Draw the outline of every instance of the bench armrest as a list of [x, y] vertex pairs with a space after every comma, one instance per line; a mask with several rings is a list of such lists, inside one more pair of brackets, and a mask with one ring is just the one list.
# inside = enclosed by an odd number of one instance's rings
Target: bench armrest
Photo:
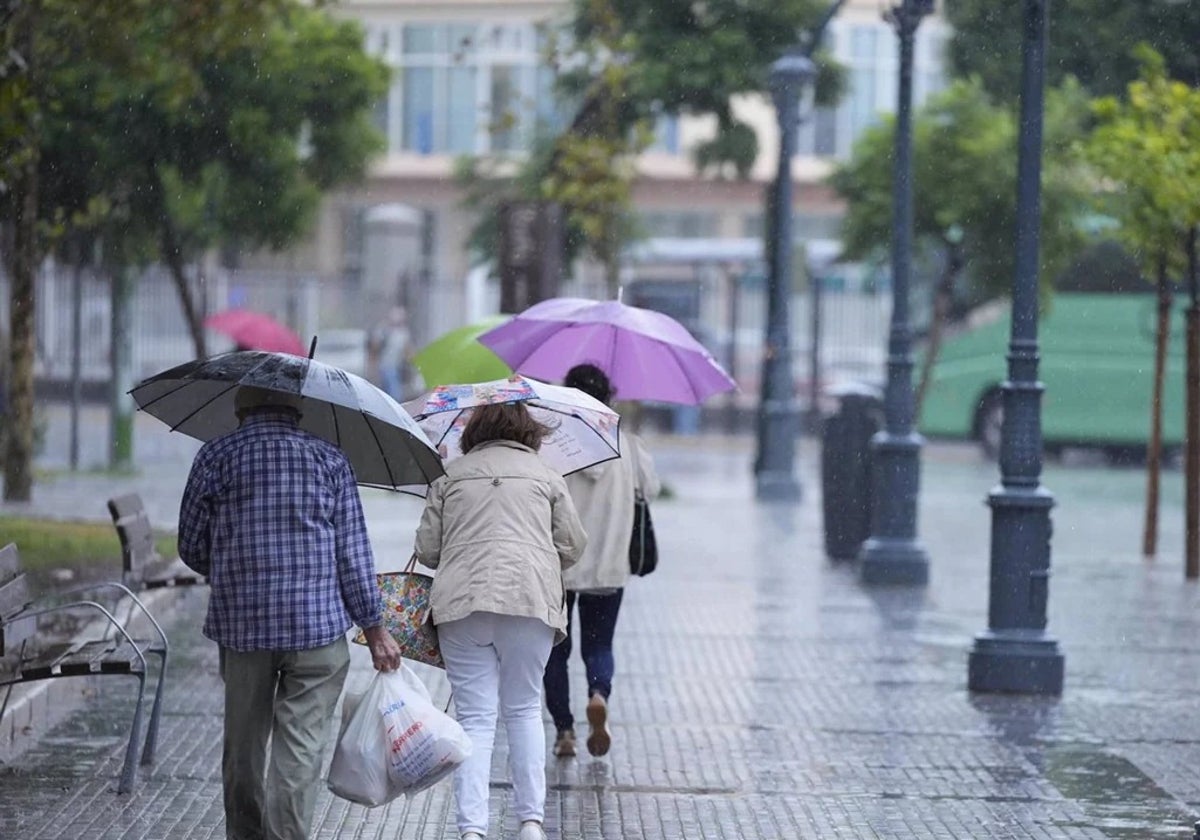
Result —
[[97, 602], [88, 600], [78, 600], [36, 609], [28, 608], [8, 619], [11, 622], [35, 618], [41, 615], [52, 614], [61, 610], [76, 607], [94, 608], [103, 614], [106, 619], [133, 649], [141, 663], [143, 670], [147, 669], [147, 664], [141, 649], [130, 635], [125, 628], [109, 610]]
[[[167, 636], [155, 618], [131, 589], [122, 583], [114, 581], [102, 581], [78, 585], [67, 589], [51, 592], [32, 602], [31, 606], [50, 598], [61, 598], [107, 588], [115, 588], [131, 599], [133, 603], [146, 617], [152, 625], [160, 640], [164, 651], [169, 651], [169, 645]], [[105, 613], [124, 633], [124, 627], [106, 609]], [[95, 602], [75, 602], [76, 605]], [[70, 605], [60, 604], [59, 609]], [[52, 606], [46, 611], [54, 611]]]

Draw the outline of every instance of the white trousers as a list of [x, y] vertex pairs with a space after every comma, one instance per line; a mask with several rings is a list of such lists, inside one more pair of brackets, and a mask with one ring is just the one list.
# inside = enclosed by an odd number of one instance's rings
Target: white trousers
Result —
[[466, 618], [438, 625], [439, 642], [452, 690], [457, 717], [473, 744], [472, 754], [456, 771], [454, 782], [459, 833], [473, 831], [487, 836], [489, 816], [489, 787], [494, 739], [498, 713], [505, 723], [509, 747], [509, 769], [514, 791], [514, 813], [519, 821], [543, 821], [545, 805], [545, 734], [542, 719], [542, 678], [556, 632], [538, 619], [476, 612]]

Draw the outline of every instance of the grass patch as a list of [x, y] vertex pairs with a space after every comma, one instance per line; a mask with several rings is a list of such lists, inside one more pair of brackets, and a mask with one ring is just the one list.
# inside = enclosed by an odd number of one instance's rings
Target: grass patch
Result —
[[[44, 573], [51, 569], [70, 568], [89, 578], [95, 577], [99, 570], [119, 575], [121, 567], [121, 548], [115, 529], [110, 523], [53, 520], [24, 517], [0, 516], [0, 544], [16, 543], [23, 568], [32, 573]], [[165, 556], [176, 557], [175, 536], [160, 532], [156, 541], [159, 552]]]

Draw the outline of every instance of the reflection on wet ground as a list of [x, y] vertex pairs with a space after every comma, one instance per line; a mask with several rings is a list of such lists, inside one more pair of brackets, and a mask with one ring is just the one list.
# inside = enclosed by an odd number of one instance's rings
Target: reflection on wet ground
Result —
[[[824, 560], [814, 453], [800, 452], [807, 499], [800, 507], [758, 506], [752, 500], [747, 451], [669, 445], [658, 448], [659, 468], [676, 493], [653, 508], [664, 560], [658, 572], [629, 586], [618, 632], [613, 752], [602, 761], [583, 757], [549, 765], [547, 827], [552, 838], [746, 838], [950, 838], [1189, 839], [1200, 798], [1200, 691], [1200, 589], [1181, 580], [1177, 498], [1164, 511], [1163, 558], [1150, 565], [1138, 558], [1140, 475], [1127, 471], [1053, 469], [1046, 479], [1058, 496], [1049, 623], [1067, 658], [1067, 681], [1061, 699], [973, 695], [966, 691], [966, 654], [973, 636], [986, 627], [989, 514], [981, 499], [995, 482], [994, 468], [968, 459], [933, 460], [924, 466], [920, 532], [931, 558], [931, 583], [925, 590], [865, 589], [852, 566]], [[197, 634], [203, 605], [198, 593], [185, 597], [171, 630], [178, 658], [171, 674], [160, 761], [128, 799], [112, 794], [129, 706], [121, 685], [104, 685], [88, 707], [0, 775], [0, 837], [223, 837], [219, 799], [220, 695], [213, 651]], [[315, 838], [452, 838], [450, 786], [441, 785], [409, 801], [370, 811], [322, 796]], [[372, 496], [368, 510], [382, 566], [407, 553], [419, 504]], [[497, 827], [515, 831], [502, 735], [495, 756], [492, 808]], [[439, 672], [421, 671], [437, 693], [446, 691]], [[350, 679], [361, 684], [369, 675], [360, 655]], [[575, 671], [578, 706], [583, 702], [582, 673]]]

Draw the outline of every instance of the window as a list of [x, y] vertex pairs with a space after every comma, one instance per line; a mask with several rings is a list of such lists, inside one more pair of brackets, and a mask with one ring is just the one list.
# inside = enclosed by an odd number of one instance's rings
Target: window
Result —
[[661, 211], [642, 213], [639, 218], [640, 226], [647, 237], [678, 238], [702, 238], [715, 236], [718, 228], [717, 214], [688, 211]]
[[849, 106], [851, 135], [855, 138], [874, 123], [877, 117], [877, 78], [879, 71], [879, 49], [882, 26], [856, 26], [851, 31], [851, 46], [850, 89], [847, 97]]
[[456, 24], [424, 23], [368, 27], [367, 47], [394, 66], [392, 90], [376, 109], [376, 123], [388, 136], [388, 149], [428, 154], [464, 154], [519, 150], [527, 147], [538, 124], [553, 128], [563, 124], [562, 113], [555, 100], [553, 72], [545, 66], [538, 50], [539, 38], [533, 24]]
[[813, 140], [812, 149], [814, 154], [821, 156], [834, 156], [838, 153], [837, 138], [837, 113], [835, 109], [827, 108], [821, 108], [816, 111], [813, 120]]
[[679, 121], [677, 115], [661, 114], [656, 118], [653, 130], [653, 139], [648, 150], [674, 155], [680, 154]]
[[[846, 158], [862, 132], [877, 122], [882, 114], [895, 112], [898, 78], [898, 46], [895, 32], [885, 23], [849, 23], [835, 19], [831, 24], [828, 45], [835, 56], [847, 69], [847, 91], [835, 108], [818, 108], [801, 126], [800, 147], [801, 153]], [[928, 97], [945, 87], [945, 66], [943, 56], [950, 30], [939, 19], [933, 18], [924, 22], [918, 31], [914, 64], [914, 103], [917, 107]]]

